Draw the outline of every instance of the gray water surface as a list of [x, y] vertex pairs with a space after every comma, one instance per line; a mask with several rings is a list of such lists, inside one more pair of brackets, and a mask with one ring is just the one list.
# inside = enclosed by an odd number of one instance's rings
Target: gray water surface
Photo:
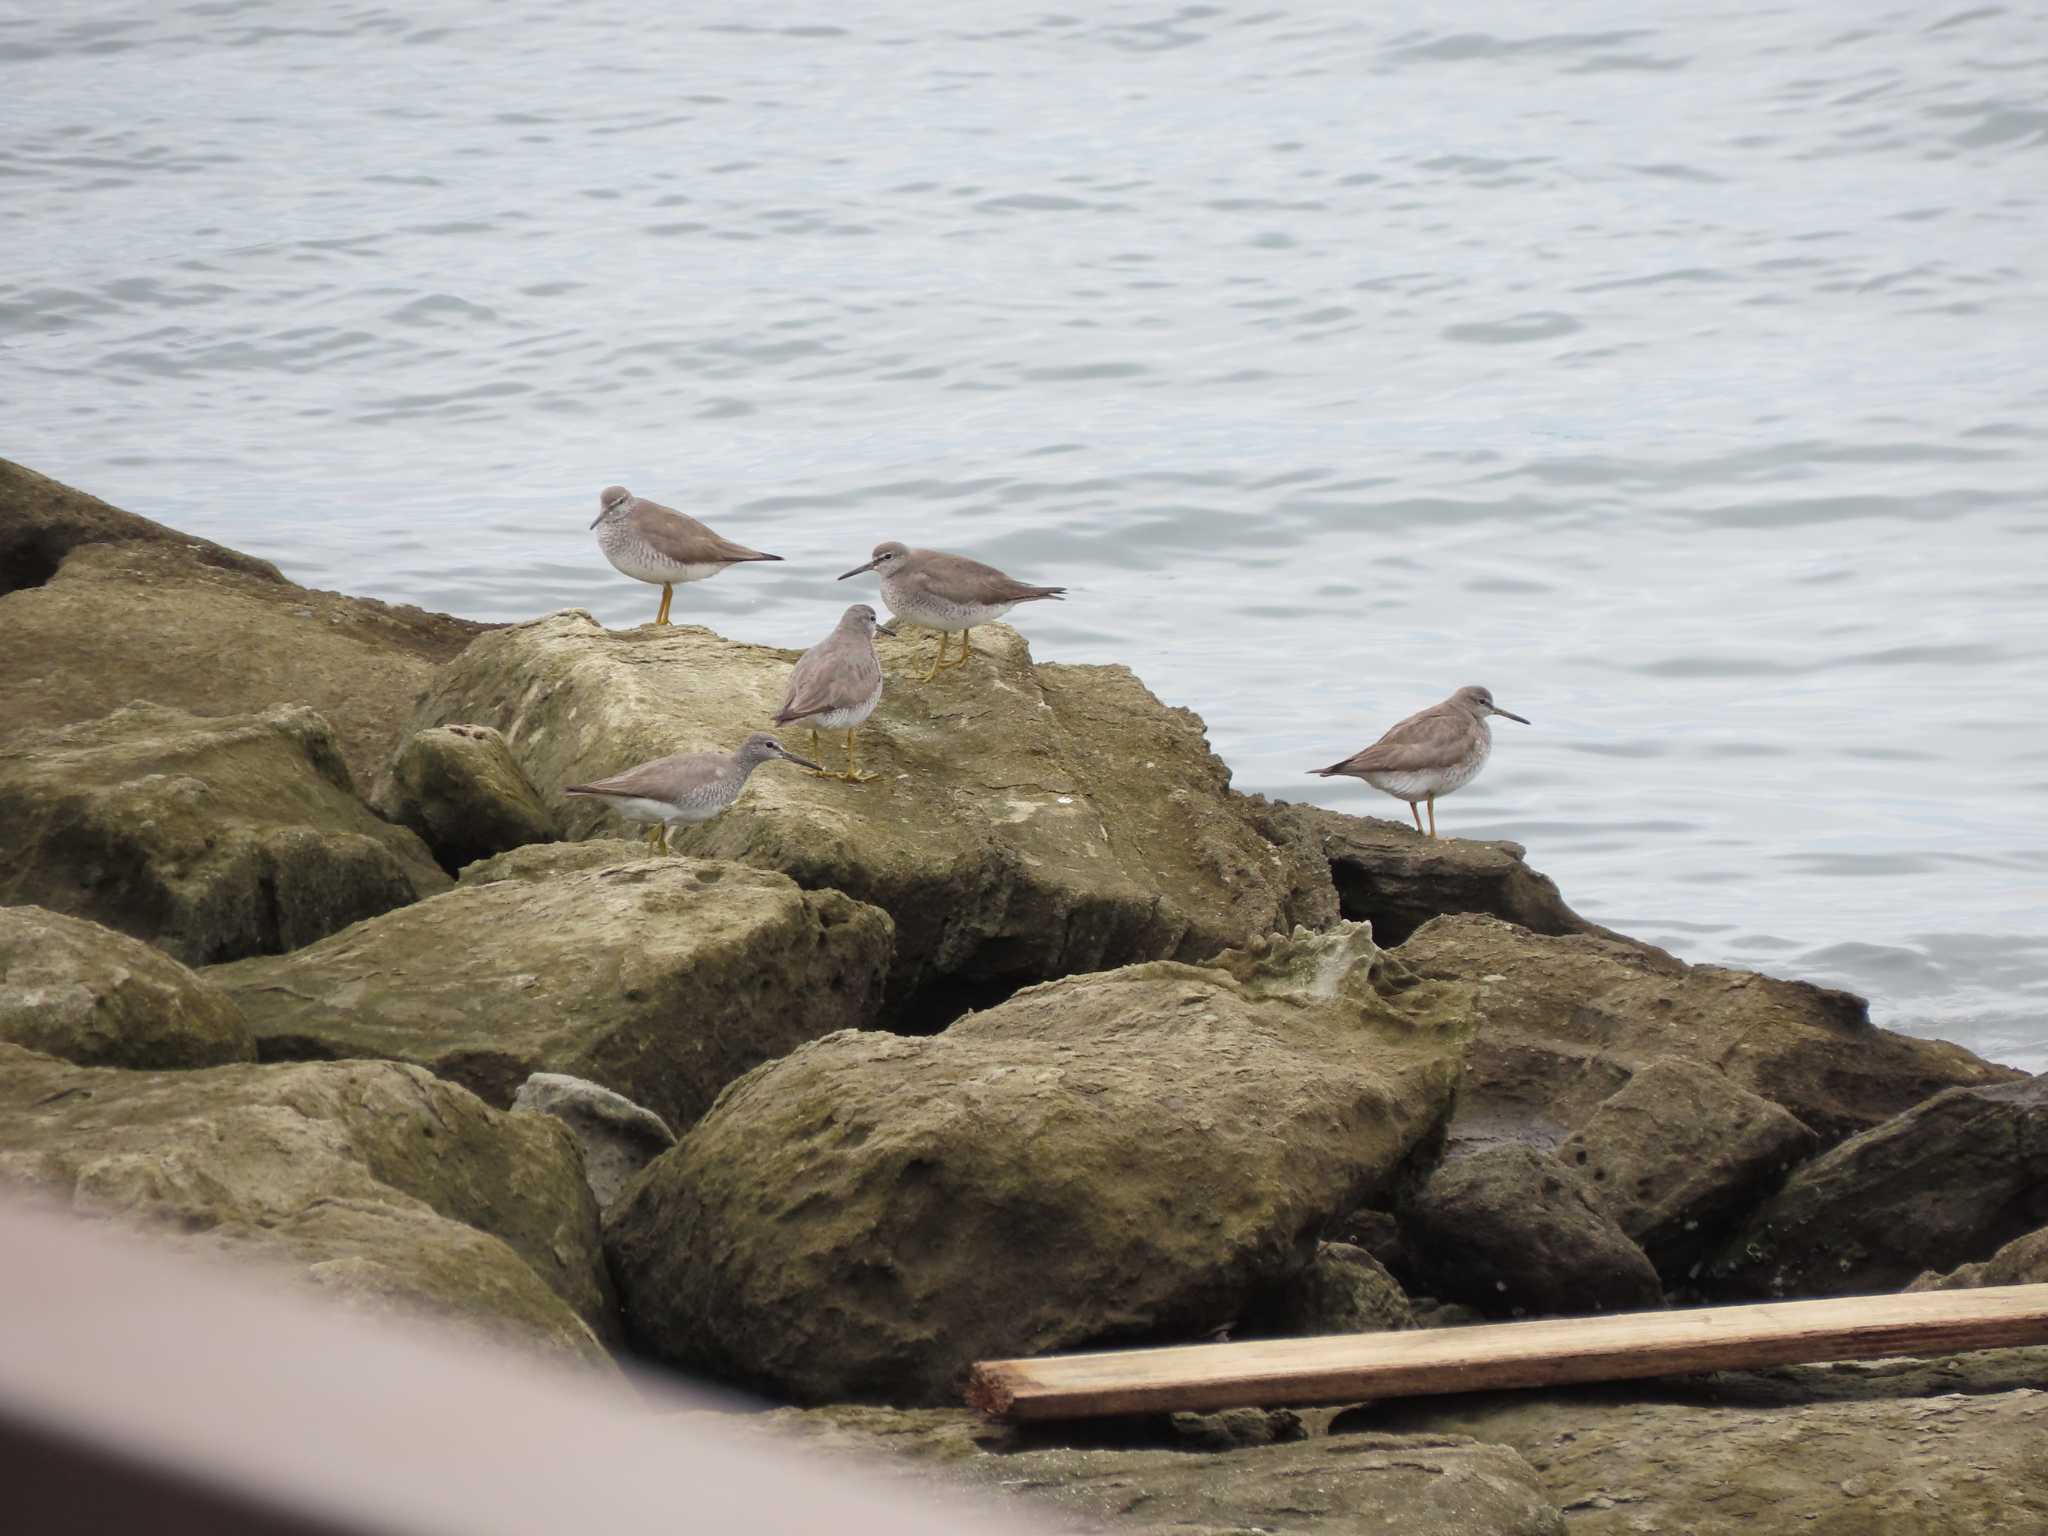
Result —
[[1447, 832], [1520, 840], [1581, 911], [1692, 957], [1843, 984], [1873, 997], [1878, 1020], [2036, 1069], [2048, 1066], [2048, 219], [2048, 8], [1473, 3], [1361, 20], [1361, 6], [764, 4], [0, 4], [0, 452], [159, 519], [275, 559], [297, 580], [496, 619], [583, 605], [615, 625], [651, 619], [658, 594], [611, 572], [586, 527], [607, 481], [683, 507], [788, 561], [678, 590], [676, 614], [751, 640], [807, 645], [873, 585], [831, 580], [884, 537], [961, 549], [1072, 594], [1013, 615], [1045, 659], [1128, 662], [1163, 698], [1199, 710], [1241, 788], [1402, 816], [1365, 786], [1304, 777], [1460, 683], [1481, 682], [1534, 725], [1500, 724], [1487, 774], [1440, 808]]

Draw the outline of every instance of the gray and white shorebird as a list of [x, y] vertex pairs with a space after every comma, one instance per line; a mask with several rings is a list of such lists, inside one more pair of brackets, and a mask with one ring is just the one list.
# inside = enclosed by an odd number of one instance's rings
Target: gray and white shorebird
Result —
[[[1065, 587], [1023, 584], [991, 566], [964, 556], [926, 549], [913, 549], [893, 540], [877, 544], [870, 561], [840, 576], [841, 581], [870, 570], [879, 572], [882, 598], [896, 620], [939, 632], [939, 646], [930, 670], [921, 681], [930, 682], [943, 668], [963, 665], [971, 654], [971, 627], [995, 621], [1021, 602], [1063, 598]], [[960, 656], [946, 658], [947, 636], [954, 631], [963, 634]]]
[[783, 703], [774, 717], [775, 725], [807, 724], [811, 729], [813, 755], [818, 754], [818, 729], [846, 729], [846, 772], [830, 776], [856, 783], [871, 781], [876, 775], [858, 770], [855, 740], [857, 729], [875, 710], [883, 690], [883, 669], [872, 639], [877, 632], [895, 636], [895, 631], [879, 624], [873, 607], [857, 603], [846, 610], [832, 634], [804, 652], [795, 665]]
[[1486, 686], [1464, 686], [1444, 701], [1408, 717], [1387, 731], [1376, 743], [1342, 761], [1310, 772], [1322, 776], [1353, 776], [1409, 804], [1418, 832], [1423, 831], [1420, 803], [1429, 805], [1428, 836], [1436, 837], [1435, 801], [1470, 782], [1485, 764], [1493, 745], [1487, 717], [1498, 715], [1527, 725], [1529, 720], [1498, 707]]
[[605, 557], [620, 573], [663, 588], [655, 625], [668, 625], [673, 585], [706, 579], [739, 562], [780, 562], [783, 557], [754, 550], [726, 539], [689, 515], [630, 493], [625, 487], [613, 485], [600, 492], [600, 513], [592, 524]]
[[818, 764], [786, 750], [771, 732], [755, 732], [733, 753], [704, 752], [674, 755], [645, 762], [611, 777], [586, 784], [565, 786], [563, 794], [601, 799], [626, 820], [653, 823], [646, 837], [651, 846], [666, 847], [667, 829], [673, 824], [709, 821], [725, 811], [739, 796], [752, 772], [762, 763], [777, 757], [822, 773]]

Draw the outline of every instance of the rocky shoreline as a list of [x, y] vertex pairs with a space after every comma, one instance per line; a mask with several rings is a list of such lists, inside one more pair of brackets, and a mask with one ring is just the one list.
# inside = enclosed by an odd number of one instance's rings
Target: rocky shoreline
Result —
[[1427, 840], [1403, 825], [1237, 794], [1193, 713], [1161, 704], [1128, 669], [1036, 663], [1012, 630], [977, 631], [977, 666], [889, 692], [861, 742], [871, 785], [763, 772], [732, 809], [655, 856], [557, 787], [681, 748], [733, 744], [772, 714], [795, 655], [686, 627], [611, 632], [576, 610], [497, 627], [296, 587], [267, 563], [188, 537], [0, 460], [0, 937], [0, 1179], [194, 1247], [243, 1254], [356, 1306], [421, 1312], [602, 1371], [619, 1357], [664, 1363], [793, 1405], [747, 1422], [944, 1483], [1032, 1490], [1079, 1529], [1437, 1532], [2048, 1530], [2048, 1348], [1291, 1414], [1246, 1411], [1053, 1436], [981, 1427], [957, 1403], [971, 1360], [1093, 1345], [1330, 1332], [1727, 1300], [2048, 1281], [2048, 1084], [1943, 1043], [1880, 1031], [1848, 993], [1680, 960], [1580, 919], [1514, 844]]

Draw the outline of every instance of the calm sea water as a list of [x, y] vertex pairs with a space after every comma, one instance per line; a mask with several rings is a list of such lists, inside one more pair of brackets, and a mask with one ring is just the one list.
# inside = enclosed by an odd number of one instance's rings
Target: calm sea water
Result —
[[966, 550], [1073, 594], [1016, 616], [1042, 658], [1128, 662], [1166, 699], [1198, 709], [1242, 788], [1401, 815], [1367, 789], [1302, 776], [1463, 682], [1482, 682], [1534, 725], [1501, 724], [1487, 775], [1442, 808], [1448, 831], [1521, 840], [1583, 912], [1694, 957], [1845, 984], [1873, 997], [1879, 1020], [2037, 1069], [2048, 1065], [2048, 10], [2041, 7], [1476, 2], [1445, 10], [1311, 5], [685, 4], [0, 3], [0, 452], [156, 517], [275, 559], [299, 580], [498, 619], [580, 604], [621, 625], [651, 618], [657, 594], [612, 574], [586, 531], [599, 487], [616, 479], [789, 560], [680, 590], [676, 612], [752, 640], [808, 644], [859, 591], [830, 579], [884, 537]]

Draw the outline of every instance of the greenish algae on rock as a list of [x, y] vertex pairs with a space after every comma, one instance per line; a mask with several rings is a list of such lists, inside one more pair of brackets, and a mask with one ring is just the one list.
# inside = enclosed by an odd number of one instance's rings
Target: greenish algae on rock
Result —
[[205, 718], [157, 705], [135, 704], [85, 724], [13, 735], [0, 752], [0, 904], [32, 904], [97, 922], [154, 944], [191, 966], [296, 947], [450, 884], [414, 834], [380, 820], [361, 803], [328, 725], [310, 709], [290, 705], [247, 716]]
[[304, 949], [210, 968], [205, 976], [238, 1001], [265, 1060], [376, 1057], [416, 1062], [506, 1108], [531, 1073], [554, 1072], [588, 1079], [647, 1107], [678, 1130], [693, 1123], [731, 1079], [822, 1034], [870, 1025], [879, 1011], [891, 948], [888, 916], [834, 891], [806, 891], [784, 876], [731, 862], [653, 855], [637, 844], [532, 845], [479, 867], [452, 891], [363, 922]]
[[1394, 980], [1362, 925], [1224, 956], [1222, 968], [1157, 961], [1032, 987], [927, 1039], [840, 1032], [740, 1078], [677, 1147], [648, 1166], [607, 1218], [607, 1244], [633, 1338], [652, 1355], [805, 1402], [846, 1398], [953, 1402], [970, 1361], [1121, 1339], [1198, 1336], [1238, 1316], [1252, 1296], [1310, 1262], [1321, 1226], [1368, 1198], [1386, 1198], [1430, 1149], [1448, 1113], [1471, 1019], [1469, 987]]
[[[1309, 869], [1256, 828], [1192, 714], [1163, 706], [1123, 667], [1033, 667], [1022, 639], [1001, 625], [977, 629], [975, 661], [924, 686], [904, 676], [915, 646], [886, 644], [887, 692], [861, 736], [863, 764], [881, 777], [858, 787], [771, 764], [758, 771], [737, 803], [714, 822], [676, 830], [677, 849], [783, 871], [808, 888], [834, 888], [889, 911], [897, 927], [892, 996], [939, 1020], [1035, 980], [1150, 958], [1199, 959], [1291, 923], [1328, 895], [1327, 868]], [[414, 720], [415, 730], [461, 721], [496, 726], [544, 795], [672, 752], [731, 747], [772, 719], [797, 653], [736, 643], [694, 626], [611, 633], [577, 610], [486, 634], [440, 673]], [[615, 826], [601, 804], [561, 802], [560, 815], [574, 838]], [[807, 752], [809, 738], [799, 729], [788, 744]]]
[[256, 1059], [255, 1046], [239, 1010], [226, 994], [156, 948], [97, 924], [32, 906], [0, 907], [0, 1039], [80, 1065], [158, 1069], [202, 1067]]
[[601, 1341], [616, 1332], [611, 1292], [598, 1244], [597, 1213], [571, 1133], [548, 1117], [502, 1114], [418, 1068], [389, 1063], [246, 1065], [166, 1073], [83, 1068], [0, 1044], [0, 1181], [44, 1192], [83, 1214], [138, 1222], [173, 1240], [268, 1262], [361, 1306], [397, 1306], [453, 1319], [498, 1339], [602, 1362]]
[[451, 876], [473, 862], [524, 846], [555, 841], [559, 835], [555, 817], [516, 762], [499, 732], [488, 727], [464, 724], [439, 727], [407, 735], [379, 782], [370, 802], [385, 818], [416, 832]]

